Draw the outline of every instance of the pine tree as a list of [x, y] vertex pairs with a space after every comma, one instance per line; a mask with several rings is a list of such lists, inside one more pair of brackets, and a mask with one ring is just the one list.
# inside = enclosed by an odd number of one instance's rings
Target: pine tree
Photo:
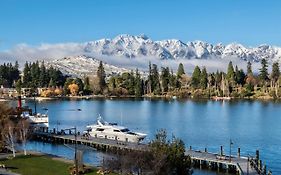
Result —
[[100, 61], [99, 66], [97, 71], [97, 75], [99, 84], [100, 92], [104, 92], [103, 91], [106, 87], [105, 77], [106, 77], [105, 71], [103, 65], [102, 61]]
[[92, 91], [90, 85], [90, 81], [88, 75], [86, 78], [85, 76], [84, 83], [84, 94], [89, 95]]
[[231, 60], [228, 65], [227, 73], [226, 78], [230, 81], [234, 81], [235, 79], [235, 74], [232, 62]]
[[44, 61], [43, 61], [40, 68], [39, 83], [40, 87], [46, 87], [48, 82], [48, 76], [45, 65], [44, 66]]
[[200, 82], [200, 86], [202, 89], [206, 89], [207, 88], [208, 80], [208, 76], [206, 68], [204, 67], [202, 70], [201, 74], [200, 78], [201, 76]]
[[197, 66], [196, 66], [193, 72], [192, 77], [191, 84], [193, 88], [198, 88], [200, 84], [201, 76], [201, 71], [199, 67]]
[[247, 64], [247, 76], [253, 75], [252, 69], [252, 65], [250, 61], [248, 61]]
[[137, 97], [141, 97], [143, 94], [143, 86], [140, 74], [138, 70], [139, 69], [136, 69], [136, 73], [134, 74], [136, 74], [135, 81], [135, 96]]
[[30, 85], [32, 80], [30, 70], [30, 66], [28, 62], [26, 62], [24, 67], [23, 74], [23, 87], [30, 87]]
[[151, 84], [152, 83], [151, 88], [153, 93], [159, 95], [161, 91], [159, 75], [158, 69], [156, 64], [153, 64], [152, 67], [151, 74], [152, 80]]
[[271, 78], [274, 83], [278, 81], [276, 80], [278, 80], [280, 76], [280, 72], [279, 63], [278, 62], [274, 62], [272, 66], [272, 69]]
[[169, 74], [170, 72], [168, 67], [164, 68], [163, 66], [162, 68], [161, 79], [162, 87], [162, 91], [164, 92], [168, 92], [169, 88], [169, 80], [170, 76]]
[[268, 71], [268, 63], [266, 59], [262, 59], [261, 62], [262, 67], [260, 68], [260, 72], [259, 77], [261, 81], [266, 82], [268, 79], [268, 74], [269, 76]]
[[184, 67], [182, 63], [180, 63], [178, 67], [177, 74], [177, 78], [180, 78], [184, 73], [185, 75]]

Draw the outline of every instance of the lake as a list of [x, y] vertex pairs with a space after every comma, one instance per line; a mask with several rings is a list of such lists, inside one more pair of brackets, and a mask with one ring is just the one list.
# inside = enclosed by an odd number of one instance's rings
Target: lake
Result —
[[[195, 100], [180, 100], [126, 99], [98, 99], [94, 100], [62, 100], [44, 101], [37, 104], [38, 111], [44, 114], [43, 108], [47, 108], [49, 116], [50, 128], [57, 128], [61, 129], [76, 126], [81, 132], [87, 124], [94, 123], [100, 114], [106, 121], [118, 123], [127, 126], [132, 130], [147, 133], [148, 136], [145, 142], [151, 141], [158, 129], [166, 129], [170, 137], [173, 135], [182, 139], [185, 143], [187, 148], [191, 146], [196, 149], [204, 150], [205, 146], [211, 152], [219, 153], [220, 145], [223, 145], [225, 153], [229, 154], [229, 144], [230, 138], [233, 142], [232, 153], [236, 154], [238, 146], [241, 148], [241, 154], [246, 156], [249, 154], [254, 155], [256, 149], [259, 149], [261, 158], [273, 172], [273, 174], [281, 174], [281, 103], [272, 101], [251, 101], [247, 100], [229, 101]], [[29, 142], [28, 149], [38, 150], [49, 153], [60, 155], [71, 159], [74, 151], [62, 145], [53, 145], [34, 142]], [[96, 163], [101, 160], [104, 155], [91, 150], [85, 151], [85, 162]], [[197, 171], [196, 174], [215, 174], [210, 172]], [[27, 101], [26, 105], [32, 106], [32, 102]]]

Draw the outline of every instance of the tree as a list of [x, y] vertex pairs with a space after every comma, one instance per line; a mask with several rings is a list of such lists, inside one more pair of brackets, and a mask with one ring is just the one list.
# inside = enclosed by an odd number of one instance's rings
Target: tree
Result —
[[260, 68], [260, 72], [259, 77], [260, 79], [263, 83], [267, 81], [268, 79], [268, 74], [269, 76], [268, 71], [268, 63], [266, 59], [262, 59], [261, 62], [261, 66], [263, 67]]
[[68, 88], [71, 94], [71, 95], [75, 96], [78, 95], [79, 90], [79, 86], [77, 84], [73, 83], [69, 85]]
[[161, 78], [162, 90], [163, 92], [167, 92], [169, 89], [169, 84], [170, 72], [168, 67], [164, 68], [163, 66], [162, 69]]
[[159, 95], [161, 91], [160, 83], [160, 79], [158, 69], [156, 64], [154, 64], [152, 65], [151, 76], [151, 88], [153, 93]]
[[20, 121], [18, 123], [18, 128], [19, 138], [23, 146], [24, 151], [24, 155], [27, 155], [26, 148], [26, 143], [28, 138], [29, 130], [29, 122], [25, 119], [20, 119]]
[[272, 66], [272, 69], [271, 78], [274, 83], [276, 83], [280, 76], [280, 72], [279, 63], [278, 62], [274, 62]]
[[206, 68], [204, 67], [202, 70], [201, 74], [200, 85], [200, 86], [202, 89], [206, 89], [207, 88], [208, 80], [208, 76]]
[[21, 79], [18, 79], [16, 83], [16, 90], [19, 95], [21, 95], [22, 83]]
[[65, 94], [69, 94], [70, 93], [69, 89], [69, 85], [73, 83], [74, 79], [72, 78], [67, 78], [64, 84], [64, 92]]
[[40, 87], [47, 87], [48, 85], [49, 80], [48, 82], [48, 76], [46, 68], [44, 64], [44, 60], [41, 65], [40, 70], [39, 81]]
[[235, 74], [232, 62], [231, 60], [228, 65], [227, 74], [226, 76], [227, 80], [232, 81], [236, 80], [235, 79]]
[[252, 65], [250, 61], [248, 61], [247, 64], [247, 76], [252, 75], [253, 75], [252, 69]]
[[84, 94], [88, 95], [93, 92], [92, 91], [92, 90], [90, 86], [90, 82], [89, 77], [85, 77], [84, 82]]
[[136, 73], [134, 74], [136, 74], [135, 81], [135, 96], [137, 97], [141, 97], [143, 94], [143, 85], [140, 74], [138, 70], [139, 69], [136, 69]]
[[198, 88], [200, 84], [201, 76], [201, 71], [199, 67], [197, 66], [196, 66], [193, 72], [192, 77], [191, 84], [193, 88]]
[[180, 78], [181, 76], [181, 75], [185, 74], [184, 67], [182, 63], [180, 63], [178, 67], [177, 74], [177, 78]]
[[97, 75], [99, 84], [100, 92], [102, 93], [105, 88], [106, 88], [106, 84], [105, 79], [106, 76], [102, 61], [100, 61], [99, 66], [97, 71]]
[[28, 63], [29, 62], [26, 62], [24, 67], [23, 74], [23, 86], [26, 87], [30, 87], [31, 80], [32, 80], [30, 72], [30, 67]]
[[83, 92], [84, 88], [84, 84], [80, 78], [76, 78], [74, 81], [75, 84], [78, 85], [79, 89], [78, 92]]
[[3, 130], [4, 130], [3, 134], [5, 142], [9, 147], [12, 151], [13, 155], [13, 157], [17, 156], [15, 154], [15, 147], [16, 137], [15, 126], [13, 122], [9, 119], [6, 119], [4, 122], [4, 126]]

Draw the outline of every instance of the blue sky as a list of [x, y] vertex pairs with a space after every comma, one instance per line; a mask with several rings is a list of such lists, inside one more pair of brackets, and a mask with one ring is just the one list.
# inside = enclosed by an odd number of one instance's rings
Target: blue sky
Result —
[[37, 45], [44, 43], [82, 42], [104, 38], [112, 38], [119, 34], [125, 33], [134, 35], [145, 34], [155, 40], [168, 39], [173, 38], [180, 39], [185, 42], [195, 40], [201, 40], [213, 43], [221, 42], [225, 44], [236, 42], [244, 44], [248, 46], [255, 46], [266, 43], [273, 45], [281, 46], [281, 1], [277, 0], [263, 0], [265, 1], [254, 0], [169, 0], [81, 0], [0, 0], [0, 50], [4, 50], [9, 49], [18, 44], [23, 43], [31, 45]]

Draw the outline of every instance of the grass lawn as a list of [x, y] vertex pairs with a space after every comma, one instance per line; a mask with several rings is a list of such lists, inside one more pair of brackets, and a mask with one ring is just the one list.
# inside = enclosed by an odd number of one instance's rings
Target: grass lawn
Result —
[[[19, 156], [13, 159], [1, 160], [0, 159], [0, 164], [5, 164], [11, 171], [24, 175], [68, 175], [70, 174], [68, 169], [72, 164], [67, 163], [57, 160], [53, 160], [51, 157], [42, 155], [38, 156], [33, 155], [31, 156]], [[88, 175], [96, 175], [96, 169], [95, 170], [94, 168], [92, 172], [87, 174]]]

